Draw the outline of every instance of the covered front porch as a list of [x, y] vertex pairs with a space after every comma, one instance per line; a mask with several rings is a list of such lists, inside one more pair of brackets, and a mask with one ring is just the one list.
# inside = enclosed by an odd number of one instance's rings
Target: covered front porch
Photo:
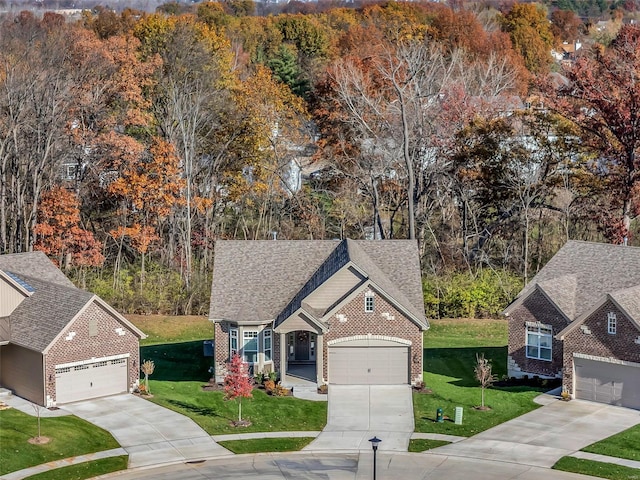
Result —
[[289, 386], [316, 386], [324, 383], [323, 374], [323, 335], [314, 329], [307, 328], [288, 331], [279, 331], [280, 349], [280, 375], [282, 383]]

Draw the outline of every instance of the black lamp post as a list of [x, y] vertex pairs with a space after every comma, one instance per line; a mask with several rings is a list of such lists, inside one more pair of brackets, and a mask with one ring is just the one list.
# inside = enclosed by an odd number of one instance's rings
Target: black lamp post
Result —
[[382, 441], [375, 436], [373, 438], [369, 439], [369, 442], [371, 442], [373, 451], [373, 480], [376, 480], [376, 454], [378, 446], [378, 444]]

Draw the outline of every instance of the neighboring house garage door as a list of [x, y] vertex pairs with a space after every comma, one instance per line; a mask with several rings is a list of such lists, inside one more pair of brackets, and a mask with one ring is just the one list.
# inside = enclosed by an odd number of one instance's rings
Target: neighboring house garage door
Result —
[[121, 393], [128, 391], [127, 370], [127, 358], [121, 358], [112, 360], [98, 361], [70, 367], [56, 368], [56, 403], [60, 404]]
[[405, 345], [392, 344], [382, 345], [359, 345], [355, 342], [350, 342], [329, 347], [329, 384], [358, 384], [363, 385], [407, 384], [409, 380], [409, 347]]
[[575, 375], [575, 394], [576, 398], [631, 408], [640, 409], [640, 365], [629, 363], [621, 364], [574, 357]]

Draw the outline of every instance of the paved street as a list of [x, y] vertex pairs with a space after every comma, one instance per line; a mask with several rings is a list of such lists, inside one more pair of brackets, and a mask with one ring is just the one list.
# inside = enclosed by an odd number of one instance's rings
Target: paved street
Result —
[[[308, 452], [300, 452], [288, 454], [269, 454], [247, 455], [216, 459], [197, 464], [183, 464], [157, 468], [128, 471], [119, 474], [109, 475], [109, 479], [124, 480], [221, 480], [254, 478], [262, 480], [289, 480], [293, 479], [320, 480], [371, 480], [373, 459], [370, 451], [357, 454], [323, 454]], [[594, 478], [536, 467], [500, 462], [434, 455], [397, 453], [379, 453], [377, 461], [377, 480], [409, 480], [432, 479], [461, 480], [557, 480], [585, 480]]]
[[352, 452], [372, 449], [368, 440], [375, 436], [384, 440], [379, 447], [381, 451], [406, 451], [414, 428], [412, 396], [411, 388], [406, 385], [382, 385], [378, 386], [360, 385], [330, 385], [328, 396], [328, 422], [322, 433], [304, 450], [313, 451], [329, 451]]

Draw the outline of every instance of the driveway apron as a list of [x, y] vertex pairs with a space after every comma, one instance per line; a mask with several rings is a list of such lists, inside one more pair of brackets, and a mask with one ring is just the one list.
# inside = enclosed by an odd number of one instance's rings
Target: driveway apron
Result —
[[357, 451], [362, 450], [371, 451], [371, 445], [368, 440], [375, 436], [381, 439], [379, 450], [386, 451], [406, 451], [414, 428], [414, 422], [411, 387], [404, 385], [330, 385], [328, 395], [328, 417], [326, 426], [319, 436], [304, 449], [312, 451]]
[[578, 400], [567, 402], [556, 400], [538, 409], [516, 418], [462, 441], [428, 451], [432, 454], [467, 457], [490, 460], [496, 460], [534, 466], [551, 467], [561, 458], [581, 449], [586, 446], [615, 434], [640, 423], [640, 411], [619, 407]]
[[125, 394], [79, 402], [62, 406], [63, 409], [110, 432], [129, 455], [129, 468], [177, 462], [194, 461], [221, 455], [232, 455], [229, 451], [215, 443], [208, 434], [189, 418], [133, 395]]

